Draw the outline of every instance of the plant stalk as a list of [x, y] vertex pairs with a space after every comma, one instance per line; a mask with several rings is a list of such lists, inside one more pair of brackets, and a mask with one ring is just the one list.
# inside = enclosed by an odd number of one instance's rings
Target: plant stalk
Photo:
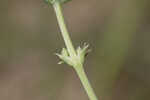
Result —
[[[57, 18], [58, 22], [63, 38], [65, 42], [65, 44], [67, 48], [68, 52], [70, 56], [71, 57], [76, 59], [76, 57], [77, 55], [75, 50], [72, 44], [72, 41], [71, 40], [67, 29], [66, 26], [63, 15], [62, 10], [62, 8], [60, 2], [56, 1], [53, 5]], [[77, 66], [73, 66], [76, 72], [79, 77], [79, 79], [80, 79], [85, 90], [88, 95], [89, 99], [92, 100], [98, 100], [92, 88], [86, 75], [84, 71], [83, 66], [82, 64], [77, 64]]]
[[80, 68], [76, 69], [77, 75], [78, 75], [81, 82], [87, 94], [88, 94], [89, 100], [98, 100], [93, 90], [93, 88], [92, 88], [90, 83], [83, 68], [81, 65]]
[[73, 57], [75, 57], [76, 53], [71, 41], [68, 30], [67, 30], [63, 15], [62, 10], [61, 4], [57, 1], [53, 4], [53, 5], [56, 15], [60, 29], [64, 40], [68, 51], [70, 56]]

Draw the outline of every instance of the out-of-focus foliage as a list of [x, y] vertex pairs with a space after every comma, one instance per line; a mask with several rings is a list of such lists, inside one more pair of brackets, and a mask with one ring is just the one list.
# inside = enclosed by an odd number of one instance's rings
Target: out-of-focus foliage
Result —
[[[150, 44], [150, 4], [149, 0], [72, 0], [72, 1], [64, 5], [64, 9], [65, 17], [73, 42], [77, 46], [83, 42], [88, 42], [90, 45], [92, 50], [88, 56], [87, 55], [85, 66], [86, 72], [97, 95], [102, 100], [149, 100], [150, 98], [150, 47], [149, 42]], [[42, 0], [1, 0], [0, 3], [0, 99], [5, 100], [78, 100], [89, 100], [75, 72], [65, 64], [61, 66], [57, 64], [58, 59], [53, 53], [61, 51], [58, 48], [64, 47], [64, 45], [52, 7], [48, 7]]]

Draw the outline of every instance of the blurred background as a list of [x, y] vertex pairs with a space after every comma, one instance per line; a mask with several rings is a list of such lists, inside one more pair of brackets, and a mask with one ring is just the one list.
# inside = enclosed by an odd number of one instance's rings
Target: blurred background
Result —
[[[99, 99], [100, 100], [150, 100], [150, 0], [73, 0], [63, 6], [66, 21], [72, 39], [75, 46], [81, 45], [85, 42], [89, 43], [92, 50], [86, 59], [84, 67], [88, 77]], [[67, 66], [66, 64], [58, 65], [59, 59], [53, 53], [59, 52], [64, 45], [56, 19], [55, 14], [52, 7], [45, 4], [43, 0], [0, 0], [0, 100], [89, 100], [76, 74], [72, 68]]]

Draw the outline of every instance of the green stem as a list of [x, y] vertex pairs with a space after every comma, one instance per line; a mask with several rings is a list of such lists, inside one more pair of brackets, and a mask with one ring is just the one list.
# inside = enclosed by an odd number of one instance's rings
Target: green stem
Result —
[[71, 41], [68, 31], [66, 27], [66, 26], [63, 15], [61, 5], [57, 0], [53, 5], [54, 9], [56, 13], [57, 18], [60, 29], [64, 40], [68, 51], [70, 56], [73, 57], [77, 54], [76, 53]]
[[[75, 58], [77, 58], [77, 56], [76, 52], [72, 44], [72, 41], [71, 40], [67, 29], [66, 26], [63, 15], [61, 5], [59, 2], [60, 1], [55, 1], [54, 5], [53, 3], [53, 7], [54, 7], [57, 18], [59, 25], [63, 38], [65, 42], [65, 44], [69, 53], [70, 57], [74, 59], [75, 60], [79, 60]], [[84, 87], [86, 92], [87, 92], [88, 95], [90, 100], [98, 100], [91, 86], [85, 73], [83, 68], [82, 64], [78, 63], [80, 64], [77, 64], [77, 66], [72, 66], [74, 67], [76, 72], [77, 72], [77, 74], [79, 77]]]
[[98, 100], [94, 92], [92, 87], [91, 86], [89, 81], [84, 70], [82, 66], [80, 68], [76, 69], [76, 71], [84, 87], [84, 88], [88, 95], [90, 100]]

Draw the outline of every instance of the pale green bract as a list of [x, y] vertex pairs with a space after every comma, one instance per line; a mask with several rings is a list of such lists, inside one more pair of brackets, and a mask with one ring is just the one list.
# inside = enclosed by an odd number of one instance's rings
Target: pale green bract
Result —
[[[67, 64], [71, 66], [75, 66], [76, 64], [75, 59], [72, 59], [72, 56], [71, 58], [66, 48], [63, 48], [61, 52], [61, 54], [56, 53], [56, 54], [62, 61], [61, 60], [58, 64], [66, 63]], [[82, 65], [84, 62], [85, 56], [88, 51], [87, 48], [88, 50], [89, 45], [85, 44], [84, 45], [82, 49], [80, 46], [79, 46], [76, 51], [77, 55], [76, 53], [76, 59], [77, 57], [76, 61], [78, 58], [78, 61], [80, 61]]]

